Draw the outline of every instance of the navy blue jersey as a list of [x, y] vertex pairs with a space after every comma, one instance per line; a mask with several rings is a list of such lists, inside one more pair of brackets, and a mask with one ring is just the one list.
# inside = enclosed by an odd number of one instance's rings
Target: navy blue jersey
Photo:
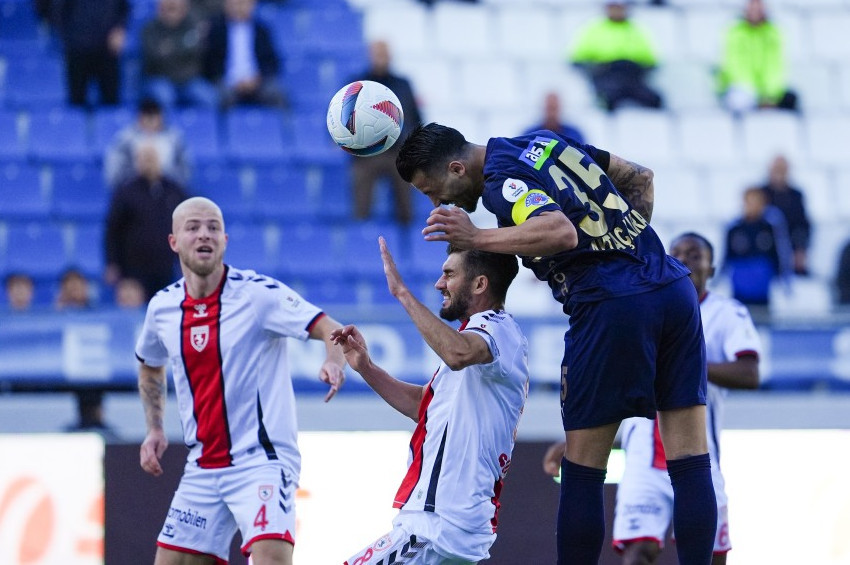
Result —
[[562, 211], [575, 226], [578, 234], [578, 245], [574, 249], [548, 257], [521, 257], [523, 264], [534, 272], [538, 278], [548, 282], [556, 299], [565, 304], [567, 314], [570, 301], [586, 302], [641, 293], [667, 284], [689, 274], [687, 268], [667, 254], [660, 240], [650, 225], [618, 192], [602, 169], [591, 157], [600, 153], [595, 147], [559, 137], [551, 131], [542, 130], [514, 138], [493, 138], [488, 141], [484, 170], [485, 187], [482, 197], [484, 206], [496, 215], [501, 227], [518, 225], [545, 211]]

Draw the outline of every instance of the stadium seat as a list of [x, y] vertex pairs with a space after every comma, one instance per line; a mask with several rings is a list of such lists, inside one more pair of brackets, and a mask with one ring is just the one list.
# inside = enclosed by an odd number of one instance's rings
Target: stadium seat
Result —
[[845, 63], [840, 69], [838, 78], [839, 80], [839, 88], [840, 106], [846, 110], [850, 108], [850, 63]]
[[837, 213], [839, 218], [846, 222], [850, 219], [850, 190], [846, 190], [850, 185], [850, 169], [846, 165], [836, 170], [834, 182], [834, 186], [838, 188], [836, 196], [837, 209], [833, 211]]
[[516, 65], [510, 62], [489, 58], [473, 59], [464, 60], [457, 71], [461, 100], [455, 102], [456, 105], [474, 107], [483, 110], [503, 110], [508, 111], [524, 102], [520, 87], [520, 76], [516, 69]]
[[19, 121], [17, 112], [4, 110], [0, 110], [0, 160], [7, 161], [20, 161], [24, 159], [26, 155], [26, 147], [20, 134]]
[[65, 239], [61, 228], [57, 225], [46, 223], [26, 223], [24, 224], [9, 224], [7, 236], [7, 259], [5, 269], [8, 272], [16, 271], [30, 274], [34, 279], [43, 280], [56, 280], [63, 270], [70, 266]]
[[53, 214], [59, 220], [85, 221], [84, 222], [100, 221], [105, 218], [111, 193], [106, 184], [99, 167], [82, 165], [72, 165], [53, 168], [52, 188]]
[[55, 108], [45, 112], [31, 114], [29, 133], [29, 151], [32, 158], [38, 161], [55, 163], [84, 162], [93, 160], [92, 146], [89, 142], [87, 120], [82, 110], [71, 108]]
[[70, 262], [85, 273], [89, 277], [98, 279], [103, 276], [105, 268], [104, 243], [104, 233], [105, 225], [103, 221], [76, 223], [74, 227], [70, 257]]
[[679, 166], [657, 167], [650, 165], [654, 172], [654, 182], [655, 196], [652, 223], [659, 221], [698, 220], [706, 217], [706, 195], [697, 172], [693, 168]]
[[[371, 41], [380, 39], [387, 41], [393, 54], [400, 59], [404, 56], [410, 54], [420, 55], [428, 52], [433, 42], [431, 18], [431, 13], [421, 2], [370, 2], [363, 5], [364, 15], [364, 36], [367, 41]], [[398, 23], [404, 21], [404, 26]]]
[[5, 75], [5, 100], [8, 107], [20, 109], [40, 109], [59, 105], [65, 103], [65, 73], [63, 65], [57, 57], [31, 56], [29, 57], [9, 60]]
[[451, 84], [454, 79], [455, 68], [449, 61], [424, 54], [418, 53], [414, 55], [400, 54], [394, 58], [394, 65], [398, 72], [408, 77], [415, 93], [421, 110], [430, 118], [429, 109], [436, 106], [451, 106], [457, 98], [456, 89], [445, 88], [445, 84]]
[[0, 37], [4, 39], [25, 40], [33, 40], [38, 38], [39, 34], [39, 24], [34, 9], [34, 2], [7, 1], [0, 3]]
[[701, 200], [705, 214], [719, 222], [726, 223], [740, 216], [743, 209], [743, 191], [749, 187], [761, 185], [764, 181], [764, 170], [742, 165], [734, 166], [730, 165], [723, 167], [716, 166], [707, 168], [704, 173], [703, 196]]
[[734, 23], [740, 12], [740, 6], [729, 8], [718, 7], [715, 3], [711, 2], [712, 5], [703, 7], [691, 7], [683, 12], [683, 27], [685, 51], [688, 59], [714, 64], [719, 63], [722, 57], [724, 36], [728, 27]]
[[315, 56], [296, 56], [288, 58], [285, 67], [283, 81], [287, 91], [290, 102], [296, 112], [319, 113], [327, 111], [328, 103], [337, 90], [343, 86], [350, 77], [347, 70], [343, 76], [338, 75], [336, 62], [331, 58], [319, 58]]
[[807, 161], [791, 161], [791, 185], [800, 189], [803, 195], [809, 220], [818, 225], [836, 220], [836, 203], [840, 197], [838, 193], [847, 192], [843, 185], [838, 184], [828, 170], [821, 167], [810, 166]]
[[420, 281], [436, 281], [440, 272], [440, 267], [446, 259], [446, 252], [447, 246], [445, 242], [426, 241], [421, 233], [422, 227], [417, 225], [407, 228], [407, 235], [410, 251], [410, 262], [409, 267], [411, 275], [415, 276]]
[[679, 114], [691, 111], [700, 111], [718, 109], [718, 98], [715, 92], [716, 87], [711, 65], [705, 62], [699, 61], [686, 60], [665, 63], [656, 68], [650, 76], [653, 84], [662, 92], [665, 106], [670, 110]]
[[666, 7], [644, 6], [635, 6], [631, 13], [633, 21], [648, 32], [659, 59], [665, 64], [676, 60], [680, 60], [686, 55], [685, 44], [680, 16], [680, 12]]
[[805, 158], [806, 154], [804, 145], [801, 141], [802, 137], [802, 132], [798, 115], [792, 112], [776, 110], [763, 110], [744, 115], [741, 122], [745, 159], [752, 164], [760, 166], [778, 154]]
[[12, 221], [36, 221], [49, 219], [50, 209], [50, 203], [47, 192], [42, 185], [40, 171], [35, 167], [27, 164], [7, 163], [0, 170], [0, 219]]
[[173, 113], [170, 120], [173, 126], [183, 131], [185, 141], [193, 160], [197, 163], [215, 162], [221, 158], [221, 152], [217, 116], [213, 110], [203, 110], [195, 108], [185, 108], [177, 110]]
[[363, 15], [358, 11], [354, 11], [347, 7], [330, 7], [324, 4], [321, 10], [313, 8], [307, 10], [309, 17], [303, 19], [304, 28], [300, 30], [300, 41], [302, 48], [314, 53], [334, 53], [365, 56], [363, 36]]
[[525, 64], [544, 59], [546, 63], [555, 64], [563, 63], [561, 50], [544, 47], [559, 44], [562, 30], [555, 30], [555, 21], [550, 10], [543, 6], [533, 5], [508, 4], [499, 6], [494, 13], [494, 39], [495, 53], [501, 58], [515, 59]]
[[845, 10], [820, 10], [813, 12], [809, 19], [809, 35], [811, 43], [811, 50], [814, 57], [820, 60], [840, 63], [844, 63], [850, 60], [850, 43], [847, 39], [847, 31], [850, 27], [850, 11]]
[[333, 219], [349, 219], [353, 217], [352, 205], [353, 199], [350, 173], [347, 163], [320, 166], [315, 165], [308, 168], [308, 178], [317, 177], [319, 187], [319, 206], [317, 211], [318, 217]]
[[464, 59], [492, 55], [494, 48], [494, 43], [491, 39], [491, 35], [494, 29], [494, 24], [491, 20], [490, 12], [473, 5], [451, 2], [438, 2], [432, 6], [433, 18], [433, 26], [429, 35], [432, 39], [428, 42], [434, 52], [442, 56], [457, 57]]
[[848, 152], [847, 148], [850, 147], [850, 116], [844, 113], [836, 112], [812, 114], [807, 116], [805, 128], [809, 154], [813, 162], [823, 165], [842, 166], [846, 164]]
[[117, 132], [136, 121], [136, 113], [132, 108], [125, 106], [117, 107], [101, 107], [96, 109], [92, 116], [92, 142], [91, 147], [92, 153], [102, 158], [107, 148], [111, 143]]
[[300, 114], [296, 113], [292, 118], [292, 129], [294, 137], [294, 147], [292, 152], [295, 159], [302, 163], [311, 164], [344, 164], [349, 156], [334, 143], [327, 130], [326, 110], [321, 113]]
[[218, 204], [222, 211], [227, 225], [231, 222], [241, 223], [251, 220], [251, 200], [244, 189], [240, 170], [234, 166], [212, 165], [206, 165], [198, 168], [192, 182], [193, 188], [192, 193], [209, 198]]
[[834, 72], [833, 64], [814, 58], [807, 61], [793, 62], [789, 65], [789, 85], [798, 95], [798, 103], [803, 112], [821, 112], [835, 109], [840, 97], [838, 81], [840, 76]]
[[618, 155], [625, 155], [629, 159], [651, 168], [656, 166], [679, 162], [678, 153], [678, 144], [674, 138], [673, 125], [671, 115], [664, 111], [640, 109], [623, 109], [613, 113], [611, 117], [612, 135], [612, 143], [606, 148]]
[[226, 139], [225, 148], [226, 154], [232, 161], [272, 164], [282, 162], [286, 156], [280, 111], [272, 109], [260, 108], [233, 108], [224, 117]]
[[341, 256], [343, 260], [342, 267], [346, 275], [354, 279], [368, 279], [372, 281], [383, 282], [385, 278], [378, 242], [378, 237], [383, 235], [400, 271], [404, 270], [410, 256], [409, 246], [402, 228], [396, 223], [389, 221], [382, 222], [372, 221], [361, 222], [353, 221], [345, 226], [343, 235]]
[[[256, 172], [252, 212], [254, 216], [263, 220], [284, 221], [309, 221], [314, 220], [319, 202], [318, 193], [318, 186], [312, 187], [308, 185], [306, 168], [294, 166], [278, 166], [274, 167], [257, 167]], [[315, 193], [311, 195], [311, 187]]]
[[[227, 225], [226, 230], [229, 236], [227, 248], [225, 255], [225, 263], [240, 269], [250, 269], [262, 274], [271, 276], [275, 267], [275, 262], [269, 249], [270, 234], [266, 227], [261, 225], [231, 222]], [[224, 212], [226, 223], [227, 221], [227, 212]]]
[[678, 133], [681, 150], [685, 162], [696, 165], [711, 166], [721, 166], [739, 162], [741, 153], [739, 145], [740, 135], [733, 119], [728, 113], [719, 111], [687, 114], [678, 117]]
[[301, 223], [281, 226], [277, 271], [283, 280], [313, 281], [340, 277], [342, 260], [341, 251], [337, 234], [327, 226], [316, 223]]

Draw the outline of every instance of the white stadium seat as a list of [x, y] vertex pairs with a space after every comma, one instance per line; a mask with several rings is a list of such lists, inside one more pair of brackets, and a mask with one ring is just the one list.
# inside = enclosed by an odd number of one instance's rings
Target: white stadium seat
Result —
[[728, 113], [721, 111], [711, 112], [691, 113], [680, 116], [678, 120], [679, 139], [684, 160], [690, 164], [717, 166], [727, 165], [740, 161], [739, 132], [734, 121]]
[[457, 68], [455, 78], [456, 90], [460, 97], [460, 103], [468, 107], [483, 110], [489, 110], [502, 109], [508, 112], [525, 102], [521, 97], [521, 87], [520, 78], [514, 63], [487, 58], [478, 60], [467, 58]]
[[630, 160], [652, 167], [678, 162], [678, 144], [674, 138], [673, 119], [669, 113], [657, 110], [635, 109], [623, 109], [611, 114], [612, 140], [610, 150], [616, 154], [624, 156]]
[[650, 166], [654, 173], [654, 184], [655, 196], [652, 223], [676, 223], [686, 221], [696, 221], [705, 219], [706, 198], [702, 183], [696, 171], [687, 167], [660, 167]]
[[793, 160], [803, 160], [807, 157], [805, 148], [802, 142], [802, 130], [798, 116], [793, 112], [777, 110], [763, 110], [745, 114], [741, 122], [745, 155], [746, 160], [751, 164], [760, 165], [778, 154], [782, 154]]
[[839, 112], [808, 115], [806, 122], [806, 140], [808, 144], [810, 157], [812, 161], [819, 164], [841, 166], [846, 165], [850, 151], [850, 114]]
[[494, 26], [490, 16], [490, 11], [474, 5], [463, 4], [451, 2], [438, 2], [432, 7], [433, 17], [433, 27], [428, 31], [429, 42], [433, 44], [434, 51], [444, 56], [453, 56], [463, 58], [478, 56], [492, 56], [493, 47], [491, 37]]
[[704, 188], [705, 194], [706, 214], [720, 222], [725, 224], [741, 215], [743, 206], [743, 193], [748, 187], [761, 185], [764, 180], [764, 170], [741, 165], [728, 167], [708, 167], [705, 172], [705, 183]]
[[683, 18], [685, 43], [688, 57], [706, 62], [718, 63], [722, 58], [723, 41], [727, 28], [732, 24], [740, 13], [740, 9], [725, 9], [712, 5], [711, 7], [701, 8], [691, 8], [685, 11]]
[[719, 108], [718, 98], [715, 92], [715, 81], [710, 64], [702, 61], [688, 60], [665, 63], [653, 71], [650, 80], [662, 94], [665, 107], [675, 112], [710, 110]]
[[431, 22], [430, 13], [421, 3], [409, 1], [395, 1], [391, 2], [367, 2], [364, 6], [364, 35], [367, 41], [378, 40], [385, 40], [389, 43], [393, 56], [397, 57], [403, 54], [424, 54], [429, 50], [431, 42]]
[[563, 61], [562, 54], [559, 48], [553, 49], [560, 46], [561, 31], [555, 29], [554, 11], [548, 8], [534, 5], [507, 4], [499, 7], [494, 14], [495, 27], [493, 37], [496, 49], [495, 54], [528, 63], [545, 61], [555, 65]]
[[817, 59], [813, 58], [809, 60], [791, 63], [788, 70], [788, 78], [789, 88], [797, 92], [799, 106], [804, 111], [821, 111], [835, 108], [840, 96], [837, 83], [838, 79], [831, 63], [822, 62]]
[[661, 64], [665, 64], [671, 61], [682, 59], [686, 55], [684, 47], [684, 39], [681, 19], [678, 11], [663, 7], [637, 7], [632, 10], [632, 19], [640, 26], [647, 30], [652, 40]]
[[850, 30], [850, 13], [846, 10], [839, 11], [825, 10], [820, 10], [809, 17], [809, 31], [808, 36], [810, 37], [812, 54], [817, 58], [827, 61], [845, 62], [850, 60], [850, 40], [848, 40], [848, 30]]

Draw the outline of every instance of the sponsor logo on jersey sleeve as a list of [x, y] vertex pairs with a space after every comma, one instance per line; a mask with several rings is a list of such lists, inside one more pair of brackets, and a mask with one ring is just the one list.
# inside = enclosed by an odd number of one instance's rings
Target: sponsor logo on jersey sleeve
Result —
[[533, 212], [538, 209], [554, 202], [546, 193], [538, 189], [533, 189], [528, 192], [525, 197], [515, 202], [511, 212], [513, 220], [516, 226], [524, 223]]
[[518, 179], [508, 178], [503, 182], [502, 194], [505, 200], [511, 202], [515, 202], [524, 194], [529, 191], [527, 184], [523, 181]]
[[537, 136], [531, 142], [519, 157], [519, 160], [526, 163], [539, 171], [550, 155], [552, 150], [559, 141], [549, 138]]
[[261, 500], [266, 501], [270, 500], [272, 495], [274, 491], [274, 487], [271, 485], [262, 485], [258, 487], [258, 495]]

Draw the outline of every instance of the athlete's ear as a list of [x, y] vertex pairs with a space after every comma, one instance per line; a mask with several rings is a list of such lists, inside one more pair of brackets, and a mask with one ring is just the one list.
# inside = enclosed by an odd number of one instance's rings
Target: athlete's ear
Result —
[[454, 161], [450, 162], [448, 166], [449, 172], [454, 175], [459, 177], [465, 175], [465, 165], [460, 161]]
[[169, 234], [168, 239], [169, 245], [173, 252], [178, 252], [177, 245], [176, 236], [173, 234]]

